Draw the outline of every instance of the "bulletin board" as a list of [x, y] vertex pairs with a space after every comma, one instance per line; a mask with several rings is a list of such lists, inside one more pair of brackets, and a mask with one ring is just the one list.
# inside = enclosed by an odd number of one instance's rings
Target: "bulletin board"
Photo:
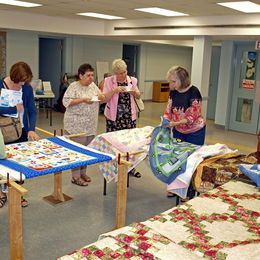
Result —
[[103, 80], [104, 76], [104, 74], [109, 72], [109, 62], [105, 61], [97, 61], [96, 63], [97, 79], [98, 84]]

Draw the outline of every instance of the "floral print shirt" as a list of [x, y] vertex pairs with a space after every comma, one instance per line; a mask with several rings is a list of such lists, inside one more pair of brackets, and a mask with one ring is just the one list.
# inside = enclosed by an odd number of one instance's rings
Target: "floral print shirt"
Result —
[[98, 120], [99, 102], [94, 102], [91, 104], [81, 103], [77, 105], [69, 106], [70, 102], [74, 99], [79, 98], [91, 98], [96, 95], [101, 94], [101, 92], [94, 82], [87, 86], [82, 86], [79, 81], [74, 81], [76, 82], [71, 83], [64, 95], [63, 100], [63, 104], [66, 108], [66, 111], [64, 115], [64, 128], [69, 134], [86, 133], [89, 135], [96, 135], [97, 129]]
[[201, 129], [205, 126], [205, 121], [202, 116], [201, 111], [201, 107], [202, 99], [201, 95], [199, 91], [195, 86], [191, 86], [186, 92], [179, 92], [176, 90], [171, 91], [167, 106], [164, 115], [164, 117], [170, 120], [175, 121], [179, 121], [182, 119], [187, 119], [188, 123], [179, 125], [175, 127], [176, 130], [184, 134], [193, 133]]

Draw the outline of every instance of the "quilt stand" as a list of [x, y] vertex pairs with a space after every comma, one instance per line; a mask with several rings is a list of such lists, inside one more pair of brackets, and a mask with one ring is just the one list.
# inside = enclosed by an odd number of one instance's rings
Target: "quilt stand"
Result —
[[43, 197], [43, 199], [52, 205], [56, 205], [62, 203], [72, 200], [73, 198], [67, 195], [62, 192], [62, 172], [57, 172], [55, 173], [54, 174], [54, 190], [52, 194], [47, 196]]
[[[117, 193], [116, 214], [116, 222], [115, 229], [121, 228], [121, 227], [125, 226], [126, 215], [127, 195], [127, 187], [128, 171], [128, 167], [132, 165], [129, 161], [129, 156], [139, 154], [144, 152], [144, 150], [139, 150], [141, 151], [137, 151], [124, 154], [118, 154], [118, 174], [117, 189]], [[126, 160], [120, 158], [122, 157], [126, 157]]]
[[8, 196], [9, 201], [8, 204], [9, 204], [8, 208], [9, 222], [9, 228], [10, 250], [10, 259], [13, 260], [20, 260], [24, 259], [23, 250], [23, 230], [22, 215], [21, 200], [22, 196], [26, 194], [27, 192], [28, 191], [14, 181], [9, 181], [9, 173], [7, 176], [7, 184], [9, 188], [9, 198]]

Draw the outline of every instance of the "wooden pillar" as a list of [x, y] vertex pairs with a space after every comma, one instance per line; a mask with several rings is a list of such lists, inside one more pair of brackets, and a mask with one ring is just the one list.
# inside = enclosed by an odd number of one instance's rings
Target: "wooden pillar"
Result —
[[128, 168], [127, 164], [118, 164], [118, 172], [117, 191], [117, 195], [116, 214], [116, 229], [125, 226], [126, 214], [127, 191], [127, 182]]
[[62, 172], [57, 172], [55, 173], [54, 174], [54, 190], [52, 194], [43, 198], [44, 199], [54, 205], [67, 201], [73, 199], [69, 196], [68, 196], [62, 192]]
[[23, 250], [23, 232], [22, 217], [21, 198], [27, 191], [26, 189], [14, 182], [10, 182], [9, 185], [8, 203], [9, 217], [9, 226], [10, 248], [10, 259], [13, 260], [22, 260], [24, 259]]

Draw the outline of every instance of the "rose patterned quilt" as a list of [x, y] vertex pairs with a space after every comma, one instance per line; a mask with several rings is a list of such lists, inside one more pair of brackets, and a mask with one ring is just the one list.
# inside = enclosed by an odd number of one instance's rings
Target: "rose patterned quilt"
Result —
[[184, 204], [173, 208], [142, 223], [135, 223], [129, 226], [101, 235], [100, 240], [94, 243], [63, 257], [58, 259], [62, 260], [89, 259], [163, 259], [167, 260], [174, 259], [196, 259], [205, 257], [208, 259], [259, 259], [260, 251], [260, 196], [259, 189], [252, 185], [238, 181], [231, 181], [221, 186], [192, 200]]

